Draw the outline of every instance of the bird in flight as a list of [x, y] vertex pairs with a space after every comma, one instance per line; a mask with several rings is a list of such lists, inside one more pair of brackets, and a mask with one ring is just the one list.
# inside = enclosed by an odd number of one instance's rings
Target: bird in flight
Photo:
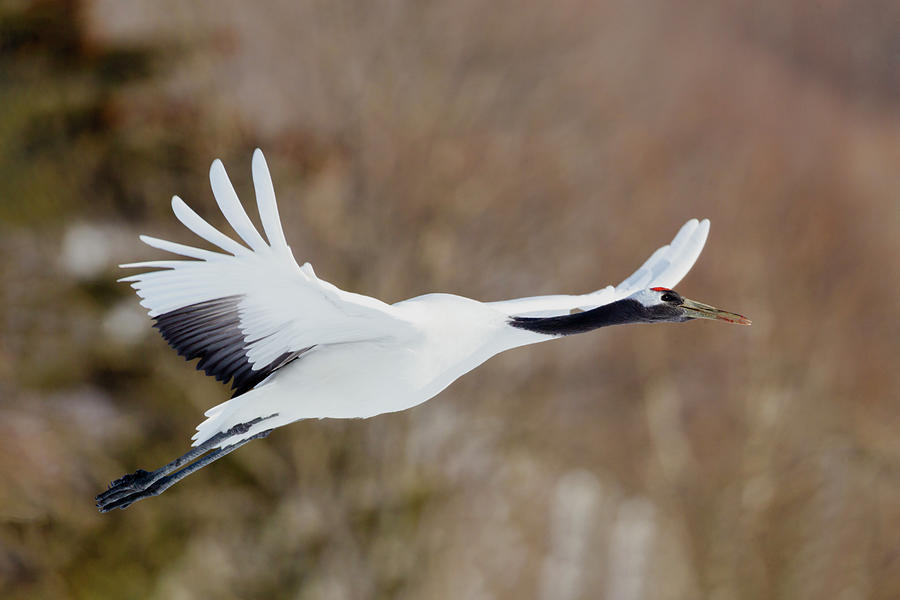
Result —
[[708, 235], [709, 221], [688, 220], [669, 244], [658, 249], [639, 269], [618, 285], [581, 295], [548, 295], [485, 303], [453, 294], [432, 293], [391, 304], [363, 295], [345, 291], [317, 277], [310, 263], [297, 265], [282, 229], [270, 174], [262, 152], [257, 149], [252, 156], [252, 177], [264, 238], [248, 218], [219, 159], [211, 163], [210, 182], [218, 207], [243, 244], [216, 229], [175, 196], [171, 205], [180, 223], [222, 251], [212, 251], [142, 235], [143, 243], [182, 258], [122, 264], [126, 268], [151, 269], [119, 280], [131, 283], [165, 340], [186, 360], [200, 358], [197, 368], [223, 382], [232, 381], [233, 398], [208, 410], [193, 437], [192, 450], [155, 471], [139, 470], [112, 482], [95, 500], [101, 513], [159, 494], [181, 479], [245, 444], [293, 421], [311, 418], [364, 418], [414, 407], [437, 395], [455, 380], [504, 350], [618, 324], [670, 322], [709, 319], [749, 326], [748, 318], [687, 299], [671, 288], [685, 276], [698, 258]]

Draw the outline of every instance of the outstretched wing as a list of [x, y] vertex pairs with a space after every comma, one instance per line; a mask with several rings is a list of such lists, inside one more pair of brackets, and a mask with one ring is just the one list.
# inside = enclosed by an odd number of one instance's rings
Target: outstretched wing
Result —
[[551, 316], [567, 313], [574, 309], [589, 310], [624, 298], [640, 290], [652, 287], [674, 287], [690, 270], [699, 256], [705, 244], [709, 230], [709, 220], [700, 221], [692, 219], [683, 225], [671, 243], [656, 250], [645, 263], [630, 276], [616, 286], [609, 286], [591, 293], [580, 295], [553, 295], [529, 297], [488, 303], [492, 306], [511, 316]]
[[252, 172], [259, 213], [268, 242], [261, 236], [245, 212], [219, 159], [210, 166], [210, 183], [221, 212], [248, 248], [214, 228], [176, 196], [171, 202], [175, 215], [188, 229], [225, 252], [215, 252], [146, 236], [140, 238], [145, 244], [182, 256], [189, 260], [167, 260], [132, 263], [120, 266], [161, 269], [122, 278], [134, 287], [162, 335], [178, 353], [188, 359], [199, 358], [198, 368], [222, 381], [232, 380], [236, 396], [256, 386], [275, 370], [318, 345], [402, 337], [412, 332], [408, 323], [396, 317], [393, 307], [368, 296], [346, 292], [317, 277], [309, 263], [298, 266], [284, 237], [269, 171], [260, 149], [253, 153]]

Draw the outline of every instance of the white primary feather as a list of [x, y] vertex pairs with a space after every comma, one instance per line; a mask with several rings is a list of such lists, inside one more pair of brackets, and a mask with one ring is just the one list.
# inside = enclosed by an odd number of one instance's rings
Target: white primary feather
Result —
[[578, 295], [556, 295], [536, 296], [487, 303], [511, 316], [548, 316], [564, 314], [574, 309], [587, 310], [623, 299], [640, 290], [652, 287], [662, 287], [673, 288], [687, 274], [698, 258], [705, 244], [709, 230], [709, 220], [691, 219], [683, 225], [671, 243], [658, 249], [632, 274], [615, 287], [611, 286], [586, 294]]
[[250, 251], [221, 232], [208, 223], [188, 206], [178, 195], [172, 197], [171, 205], [176, 218], [190, 230], [203, 239], [236, 256], [247, 255]]
[[252, 223], [240, 202], [228, 176], [221, 160], [217, 159], [211, 164], [209, 176], [214, 195], [221, 212], [237, 234], [256, 252], [260, 252], [270, 249]]
[[262, 150], [256, 149], [253, 154], [252, 161], [252, 175], [258, 208], [262, 224], [270, 245], [277, 249], [284, 250], [288, 248], [281, 224], [276, 202], [272, 180]]

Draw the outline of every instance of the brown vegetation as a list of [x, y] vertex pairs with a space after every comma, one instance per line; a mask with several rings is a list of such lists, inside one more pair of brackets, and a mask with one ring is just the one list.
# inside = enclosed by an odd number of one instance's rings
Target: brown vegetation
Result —
[[[3, 598], [652, 598], [895, 598], [900, 596], [900, 320], [900, 4], [886, 1], [644, 2], [349, 2], [189, 3], [188, 2], [8, 2], [0, 7], [0, 572]], [[153, 255], [135, 239], [140, 232], [187, 241], [167, 208], [173, 192], [220, 224], [204, 177], [211, 158], [223, 157], [242, 196], [250, 199], [249, 157], [255, 145], [267, 151], [291, 248], [326, 280], [391, 302], [429, 291], [448, 291], [486, 300], [545, 293], [586, 291], [621, 279], [689, 217], [710, 217], [713, 229], [704, 256], [679, 288], [685, 295], [752, 316], [752, 329], [701, 323], [617, 328], [502, 354], [416, 410], [366, 420], [300, 422], [252, 444], [154, 499], [115, 514], [97, 515], [92, 496], [113, 477], [181, 455], [204, 410], [227, 397], [226, 389], [186, 366], [152, 330], [114, 264]]]

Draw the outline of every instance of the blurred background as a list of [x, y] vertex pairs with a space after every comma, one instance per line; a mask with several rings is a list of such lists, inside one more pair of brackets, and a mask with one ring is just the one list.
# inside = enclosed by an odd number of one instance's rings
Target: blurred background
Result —
[[[900, 4], [892, 0], [669, 2], [662, 0], [443, 2], [322, 0], [189, 4], [173, 0], [2, 1], [0, 10], [0, 597], [7, 598], [475, 598], [606, 599], [898, 598], [900, 582]], [[223, 226], [206, 180], [210, 161], [222, 157], [244, 201], [251, 201], [250, 153], [257, 145], [266, 151], [291, 248], [329, 282], [391, 302], [438, 290], [489, 300], [548, 293], [583, 293], [622, 280], [691, 216], [713, 220], [707, 249], [678, 291], [754, 319], [751, 329], [704, 323], [617, 328], [502, 354], [415, 410], [365, 420], [298, 422], [240, 450], [154, 499], [103, 516], [92, 499], [111, 480], [139, 467], [154, 468], [185, 451], [204, 410], [228, 398], [228, 390], [185, 364], [152, 328], [117, 263], [163, 257], [136, 240], [139, 233], [193, 243], [169, 211], [175, 192], [215, 224]]]

